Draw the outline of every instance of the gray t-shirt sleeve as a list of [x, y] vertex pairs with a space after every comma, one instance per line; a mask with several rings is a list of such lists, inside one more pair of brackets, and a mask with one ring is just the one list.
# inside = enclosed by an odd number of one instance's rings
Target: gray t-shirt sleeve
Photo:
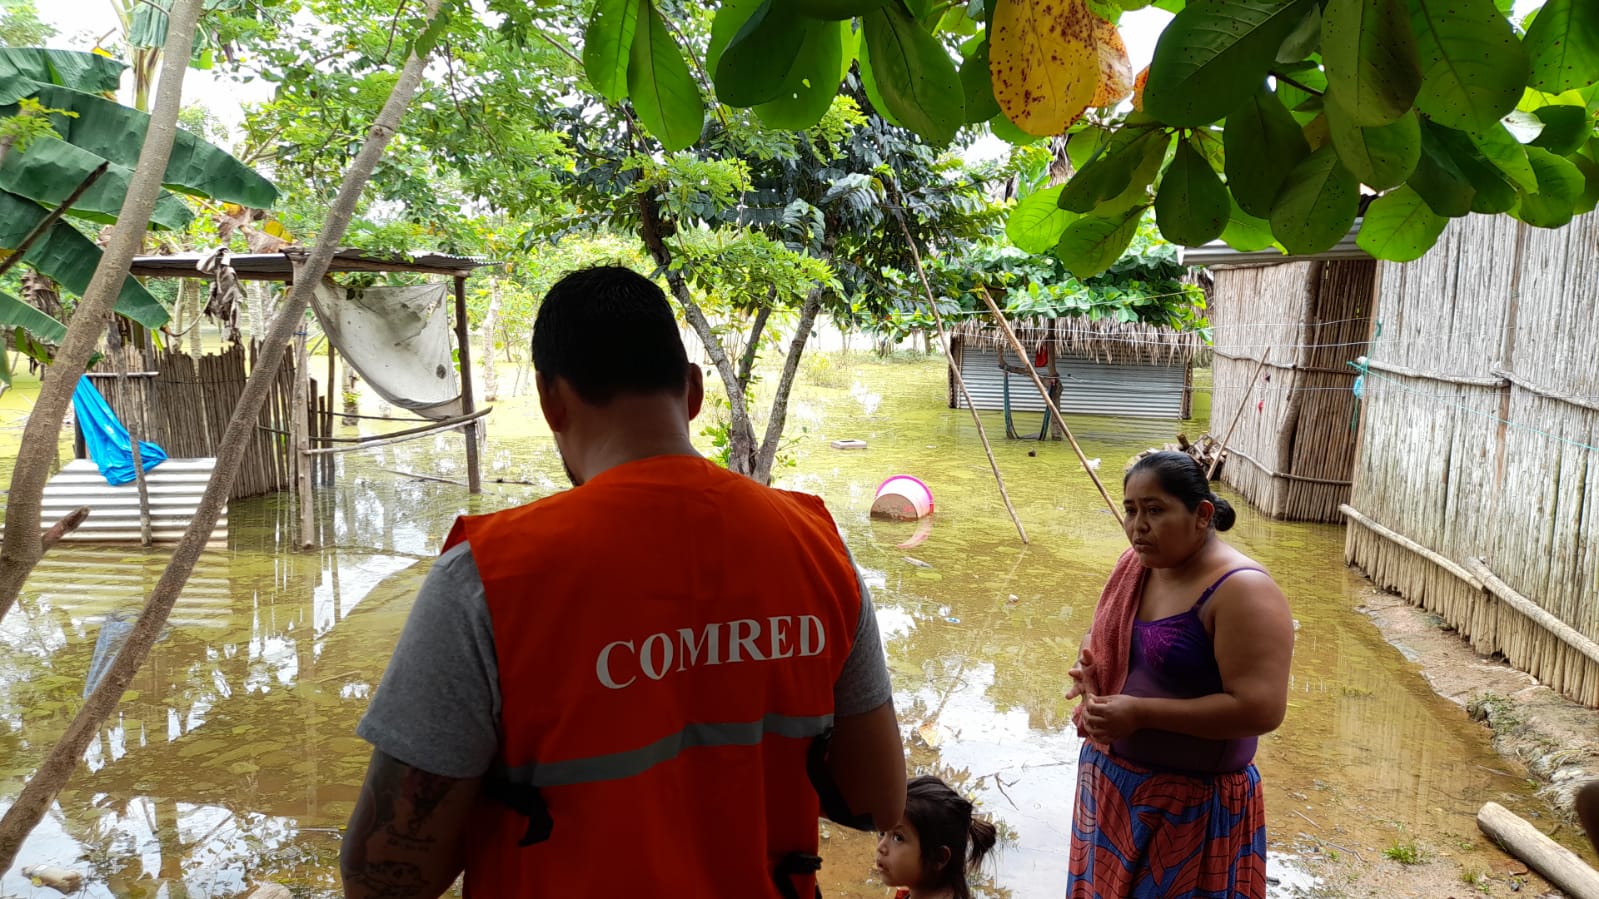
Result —
[[892, 699], [892, 691], [886, 664], [886, 655], [881, 640], [874, 606], [869, 591], [856, 565], [856, 574], [861, 597], [860, 614], [853, 645], [834, 689], [835, 715], [844, 716], [863, 714], [872, 711]]
[[412, 767], [445, 777], [468, 778], [484, 775], [498, 752], [501, 705], [493, 631], [483, 585], [468, 545], [462, 543], [438, 558], [422, 585], [388, 668], [356, 733], [380, 751]]

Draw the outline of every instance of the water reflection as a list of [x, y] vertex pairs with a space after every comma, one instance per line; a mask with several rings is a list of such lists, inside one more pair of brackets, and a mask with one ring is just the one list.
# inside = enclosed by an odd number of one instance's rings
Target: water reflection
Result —
[[[294, 538], [299, 522], [287, 495], [234, 504], [228, 549], [206, 553], [157, 648], [51, 815], [25, 846], [19, 864], [66, 864], [91, 873], [90, 897], [225, 897], [259, 880], [284, 881], [306, 896], [334, 890], [338, 830], [352, 808], [369, 749], [353, 735], [427, 566], [455, 515], [510, 506], [553, 491], [565, 480], [529, 397], [504, 403], [489, 420], [484, 496], [473, 500], [457, 485], [409, 478], [405, 472], [460, 479], [460, 438], [454, 435], [340, 456], [338, 487], [317, 492], [320, 553], [276, 552]], [[1063, 695], [1066, 670], [1123, 537], [1065, 443], [1000, 440], [994, 449], [1033, 544], [1018, 542], [966, 413], [946, 410], [943, 362], [884, 364], [855, 358], [850, 387], [804, 387], [798, 399], [805, 427], [778, 482], [825, 496], [874, 590], [912, 767], [941, 775], [969, 790], [1006, 835], [988, 894], [1025, 897], [1061, 894], [1078, 745]], [[1537, 809], [1525, 784], [1499, 775], [1484, 732], [1433, 693], [1353, 609], [1361, 582], [1343, 567], [1340, 529], [1269, 522], [1245, 510], [1231, 539], [1278, 575], [1300, 624], [1288, 721], [1260, 749], [1279, 893], [1307, 884], [1288, 850], [1300, 830], [1376, 855], [1396, 831], [1459, 835], [1458, 853], [1482, 853], [1470, 816], [1485, 798], [1522, 810]], [[8, 801], [78, 708], [103, 627], [138, 611], [166, 556], [122, 548], [71, 548], [52, 553], [0, 630], [0, 802]], [[828, 895], [880, 897], [869, 836], [826, 828], [824, 886]], [[1130, 454], [1169, 437], [1170, 423], [1073, 419], [1083, 450], [1113, 473]], [[920, 523], [871, 522], [867, 514], [877, 484], [899, 472], [928, 481], [937, 498], [937, 515]], [[13, 871], [0, 880], [0, 895], [43, 895]], [[867, 439], [865, 451], [832, 450], [831, 439]]]

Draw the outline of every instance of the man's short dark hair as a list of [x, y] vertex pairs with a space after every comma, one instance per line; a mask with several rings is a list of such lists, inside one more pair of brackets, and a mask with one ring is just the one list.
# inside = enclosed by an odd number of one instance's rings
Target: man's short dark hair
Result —
[[623, 266], [601, 266], [575, 271], [563, 277], [549, 290], [536, 316], [532, 339], [533, 368], [548, 380], [563, 379], [587, 403], [603, 407], [619, 395], [680, 394], [686, 389], [689, 365], [676, 320], [662, 290], [650, 280]]

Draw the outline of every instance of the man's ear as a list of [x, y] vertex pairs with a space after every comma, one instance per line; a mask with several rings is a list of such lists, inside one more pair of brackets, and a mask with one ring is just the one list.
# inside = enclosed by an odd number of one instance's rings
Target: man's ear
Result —
[[686, 408], [690, 422], [699, 415], [702, 410], [704, 397], [704, 377], [702, 369], [696, 364], [689, 364], [687, 379]]
[[543, 416], [552, 431], [558, 433], [566, 429], [569, 418], [568, 402], [565, 385], [558, 380], [547, 379], [543, 373], [535, 373], [535, 383]]

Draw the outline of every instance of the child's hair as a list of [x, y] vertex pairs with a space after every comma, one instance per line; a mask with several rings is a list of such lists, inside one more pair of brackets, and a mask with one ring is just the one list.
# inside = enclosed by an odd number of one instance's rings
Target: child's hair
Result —
[[[995, 844], [997, 837], [996, 827], [989, 820], [973, 817], [973, 804], [935, 776], [919, 776], [908, 782], [905, 818], [916, 830], [921, 849], [924, 889], [950, 889], [955, 899], [970, 899], [971, 893], [967, 880], [968, 871], [976, 872]], [[948, 857], [940, 860], [940, 849], [948, 848]]]

